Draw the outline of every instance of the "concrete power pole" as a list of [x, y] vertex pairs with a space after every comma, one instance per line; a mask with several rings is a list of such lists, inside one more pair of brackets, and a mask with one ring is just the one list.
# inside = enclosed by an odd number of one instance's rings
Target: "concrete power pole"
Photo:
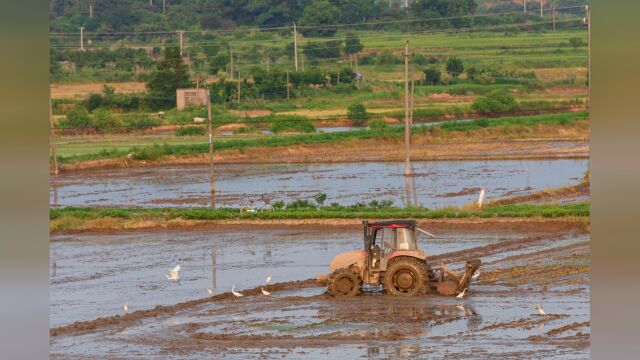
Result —
[[59, 171], [58, 172], [57, 156], [56, 152], [55, 133], [54, 123], [53, 119], [52, 110], [52, 105], [51, 96], [50, 99], [49, 117], [50, 123], [50, 133], [51, 149], [53, 161], [53, 173], [54, 175], [58, 175]]
[[210, 206], [215, 209], [215, 178], [214, 155], [213, 153], [214, 149], [213, 145], [212, 128], [212, 116], [211, 103], [210, 90], [206, 90], [207, 98], [208, 125], [209, 139], [209, 154], [210, 176]]
[[543, 17], [544, 16], [543, 9], [543, 0], [540, 0], [540, 17]]
[[166, 9], [166, 7], [165, 0], [163, 0], [162, 7], [163, 14], [165, 13]]
[[89, 13], [90, 19], [93, 19], [93, 1], [90, 1], [89, 4]]
[[409, 144], [411, 132], [410, 121], [410, 112], [409, 105], [410, 101], [409, 96], [409, 43], [410, 42], [406, 41], [405, 46], [404, 56], [405, 60], [404, 64], [405, 72], [405, 172], [404, 170], [405, 176], [410, 175], [410, 142]]
[[234, 80], [234, 61], [233, 52], [233, 48], [230, 48], [230, 80]]
[[591, 82], [590, 78], [591, 72], [591, 43], [590, 39], [591, 39], [590, 32], [591, 34], [590, 21], [590, 9], [588, 5], [585, 5], [586, 17], [585, 21], [586, 21], [587, 26], [588, 44], [588, 57], [587, 80], [588, 94], [589, 108], [591, 104], [591, 97], [590, 86]]
[[290, 99], [290, 86], [289, 73], [290, 72], [286, 71], [286, 81], [287, 95], [287, 99]]
[[523, 12], [526, 16], [527, 10], [527, 0], [523, 0]]
[[83, 40], [84, 34], [83, 36], [84, 27], [80, 27], [80, 50], [83, 51], [84, 51], [84, 38]]
[[182, 58], [183, 54], [183, 38], [184, 32], [185, 31], [182, 30], [178, 31], [179, 38], [180, 50], [180, 55]]
[[238, 63], [238, 69], [237, 88], [237, 100], [238, 104], [240, 103], [241, 99], [241, 79], [240, 66]]
[[297, 28], [295, 22], [293, 24], [293, 31], [294, 51], [294, 55], [295, 71], [298, 72], [298, 57], [297, 38]]

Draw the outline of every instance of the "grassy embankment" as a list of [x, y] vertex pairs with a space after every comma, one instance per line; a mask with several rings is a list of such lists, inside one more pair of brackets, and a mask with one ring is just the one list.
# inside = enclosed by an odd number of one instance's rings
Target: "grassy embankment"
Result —
[[[215, 142], [215, 150], [218, 151], [256, 147], [270, 147], [328, 143], [344, 141], [377, 138], [397, 138], [403, 135], [403, 127], [387, 127], [389, 128], [372, 130], [368, 129], [335, 133], [317, 133], [286, 136], [268, 136], [245, 139], [219, 140]], [[505, 129], [514, 128], [518, 129], [541, 125], [568, 126], [577, 121], [587, 119], [589, 115], [583, 111], [573, 113], [566, 113], [517, 117], [483, 118], [461, 123], [446, 123], [428, 127], [424, 126], [414, 129], [414, 133], [420, 134], [431, 133], [467, 132], [481, 129], [492, 128]], [[81, 161], [124, 157], [131, 152], [133, 160], [154, 160], [167, 155], [185, 155], [200, 154], [208, 152], [208, 145], [204, 140], [200, 143], [186, 144], [155, 144], [145, 147], [134, 147], [126, 149], [106, 149], [107, 145], [100, 151], [68, 156], [57, 156], [61, 164]]]
[[255, 220], [325, 219], [365, 219], [404, 218], [427, 219], [493, 218], [588, 218], [590, 213], [590, 204], [585, 202], [576, 204], [516, 205], [501, 205], [489, 206], [480, 210], [469, 207], [461, 208], [447, 208], [434, 210], [423, 208], [400, 208], [392, 207], [384, 208], [367, 206], [363, 204], [345, 207], [337, 205], [319, 208], [311, 207], [307, 208], [279, 209], [270, 212], [262, 211], [255, 213], [242, 212], [238, 209], [230, 208], [85, 208], [68, 207], [50, 210], [50, 231], [115, 230], [161, 227], [176, 221], [186, 221]]

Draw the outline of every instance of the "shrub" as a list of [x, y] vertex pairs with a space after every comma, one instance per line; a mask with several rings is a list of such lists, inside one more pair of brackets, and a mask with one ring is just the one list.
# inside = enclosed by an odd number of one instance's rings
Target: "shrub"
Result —
[[309, 200], [303, 199], [299, 199], [287, 204], [286, 208], [289, 209], [314, 209], [315, 207]]
[[349, 106], [347, 115], [349, 119], [353, 121], [353, 123], [358, 124], [362, 124], [366, 123], [369, 117], [365, 107], [361, 103], [357, 103]]
[[457, 77], [464, 72], [464, 68], [462, 60], [461, 60], [457, 58], [449, 58], [447, 61], [446, 66], [446, 70], [453, 78]]
[[66, 119], [60, 122], [59, 127], [69, 129], [85, 129], [93, 126], [93, 122], [91, 117], [89, 113], [85, 107], [80, 105], [76, 105], [73, 109], [69, 110], [66, 115]]
[[314, 196], [314, 199], [319, 206], [323, 206], [323, 205], [327, 198], [327, 194], [325, 193], [319, 193]]
[[272, 204], [272, 205], [275, 210], [279, 210], [284, 208], [285, 206], [286, 205], [284, 201], [277, 201]]
[[568, 40], [569, 45], [573, 47], [573, 48], [577, 48], [583, 45], [584, 44], [581, 38], [573, 37]]
[[383, 120], [377, 119], [369, 123], [369, 128], [373, 130], [383, 130], [389, 128], [389, 124]]
[[476, 98], [471, 105], [472, 109], [482, 114], [490, 114], [504, 112], [513, 111], [518, 107], [514, 97], [506, 91], [502, 89], [497, 90], [494, 90], [481, 97]]
[[271, 130], [273, 133], [290, 132], [299, 132], [310, 133], [315, 132], [316, 129], [308, 118], [300, 116], [283, 116], [275, 117], [274, 115], [272, 122]]
[[377, 60], [377, 65], [390, 65], [399, 64], [401, 61], [401, 59], [397, 57], [390, 52], [385, 50], [382, 54], [378, 55]]
[[204, 127], [198, 126], [185, 126], [187, 127], [182, 127], [176, 130], [176, 136], [201, 136], [205, 135], [205, 131]]
[[122, 130], [124, 125], [121, 119], [113, 115], [111, 112], [104, 109], [97, 109], [93, 114], [93, 121], [97, 132], [102, 133], [112, 132]]
[[424, 69], [424, 74], [425, 82], [431, 85], [441, 84], [441, 74], [440, 70], [433, 68], [429, 68], [425, 70]]
[[260, 131], [259, 129], [253, 126], [242, 126], [244, 127], [237, 128], [233, 130], [233, 134], [244, 134], [255, 133], [259, 133]]

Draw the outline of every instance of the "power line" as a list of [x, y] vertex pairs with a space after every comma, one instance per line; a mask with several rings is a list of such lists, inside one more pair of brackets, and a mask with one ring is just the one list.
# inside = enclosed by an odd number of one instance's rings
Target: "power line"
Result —
[[[481, 18], [497, 16], [512, 15], [520, 15], [520, 11], [511, 11], [509, 12], [502, 12], [468, 15], [444, 17], [435, 17], [416, 19], [388, 20], [389, 21], [375, 21], [344, 24], [334, 24], [318, 25], [296, 26], [300, 29], [318, 29], [335, 28], [357, 26], [371, 26], [391, 24], [424, 22], [452, 20], [474, 18]], [[258, 28], [252, 28], [244, 30], [218, 30], [227, 33], [249, 33], [258, 31], [285, 30], [291, 29], [290, 23], [278, 25], [272, 27]], [[93, 34], [104, 36], [129, 35], [144, 34], [175, 34], [176, 29], [172, 31], [149, 31], [117, 32], [97, 32]], [[566, 10], [584, 8], [581, 4], [580, 6], [569, 6], [556, 8], [556, 10]], [[49, 35], [61, 34], [70, 35], [68, 34], [77, 35], [80, 33], [66, 32], [59, 33], [53, 32]], [[191, 30], [184, 33], [206, 33], [206, 31]], [[210, 31], [214, 33], [217, 31]]]

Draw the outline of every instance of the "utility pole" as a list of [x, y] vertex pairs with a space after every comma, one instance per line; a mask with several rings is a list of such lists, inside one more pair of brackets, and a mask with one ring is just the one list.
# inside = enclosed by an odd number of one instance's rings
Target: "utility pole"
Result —
[[360, 85], [360, 79], [358, 65], [358, 57], [356, 53], [355, 56], [355, 63], [356, 75], [357, 85], [357, 89], [359, 89]]
[[84, 45], [83, 36], [84, 27], [80, 27], [80, 50], [83, 51], [84, 51]]
[[294, 51], [294, 56], [295, 70], [297, 73], [298, 69], [298, 57], [297, 38], [297, 30], [295, 22], [293, 24], [293, 31]]
[[237, 88], [237, 100], [238, 104], [240, 103], [241, 99], [241, 77], [240, 70], [240, 66], [238, 63], [238, 69]]
[[543, 9], [543, 0], [540, 0], [540, 17], [543, 17], [544, 16]]
[[290, 99], [290, 92], [289, 73], [287, 70], [286, 75], [286, 81], [287, 95], [287, 99]]
[[53, 173], [54, 175], [58, 175], [59, 171], [58, 172], [57, 156], [56, 152], [55, 135], [55, 131], [53, 118], [52, 111], [52, 105], [51, 96], [50, 98], [49, 118], [50, 120], [50, 131], [51, 145], [51, 149], [53, 161]]
[[411, 130], [410, 124], [409, 97], [409, 65], [408, 67], [409, 59], [409, 41], [406, 41], [405, 46], [404, 56], [405, 60], [404, 66], [405, 74], [405, 172], [404, 170], [405, 176], [410, 175], [410, 149], [409, 145]]
[[587, 78], [588, 96], [589, 104], [589, 108], [591, 104], [590, 82], [591, 83], [590, 79], [591, 69], [591, 43], [590, 38], [591, 40], [590, 21], [590, 9], [588, 5], [585, 5], [586, 17], [587, 30], [588, 40], [588, 59]]
[[93, 0], [90, 0], [89, 3], [89, 13], [90, 19], [93, 19]]
[[230, 51], [230, 80], [234, 80], [234, 60], [233, 53], [233, 49], [231, 46]]
[[523, 11], [526, 16], [527, 10], [527, 0], [523, 0]]
[[207, 89], [206, 92], [208, 101], [207, 102], [208, 121], [209, 141], [209, 154], [210, 176], [210, 204], [211, 208], [215, 208], [215, 177], [214, 156], [214, 152], [212, 130], [212, 118], [211, 103], [210, 90]]
[[184, 32], [185, 31], [182, 30], [178, 31], [179, 38], [180, 50], [180, 55], [182, 58], [183, 54], [183, 36]]
[[340, 78], [341, 66], [342, 61], [338, 61], [338, 65], [337, 78], [336, 86], [338, 86], [340, 82]]
[[409, 123], [411, 128], [413, 128], [413, 116], [414, 110], [413, 112], [414, 106], [414, 84], [415, 86], [414, 79], [414, 74], [415, 66], [416, 65], [412, 64], [411, 73], [411, 92], [410, 111], [410, 119]]
[[162, 4], [163, 13], [164, 15], [166, 8], [165, 0], [163, 0], [163, 6]]

